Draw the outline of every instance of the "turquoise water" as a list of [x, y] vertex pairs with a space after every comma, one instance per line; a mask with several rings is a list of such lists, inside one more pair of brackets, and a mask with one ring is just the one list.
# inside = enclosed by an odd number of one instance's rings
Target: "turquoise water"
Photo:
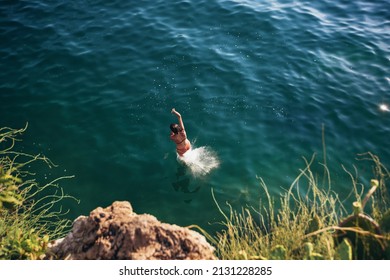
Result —
[[[211, 188], [222, 205], [227, 201], [235, 207], [250, 205], [257, 207], [262, 194], [257, 176], [264, 178], [273, 196], [288, 187], [305, 165], [302, 158], [318, 154], [316, 161], [322, 162], [322, 125], [325, 129], [327, 161], [332, 167], [333, 188], [344, 198], [351, 190], [340, 164], [352, 169], [356, 154], [369, 151], [380, 156], [383, 163], [389, 166], [390, 154], [388, 147], [390, 113], [379, 109], [380, 104], [390, 104], [390, 8], [386, 0], [354, 1], [224, 1], [220, 0], [208, 1], [101, 1], [6, 1], [0, 2], [0, 126], [23, 127], [28, 121], [28, 128], [17, 148], [27, 152], [44, 154], [57, 164], [58, 168], [37, 170], [46, 181], [61, 176], [76, 175], [60, 184], [66, 192], [80, 199], [80, 204], [69, 202], [71, 218], [87, 214], [98, 206], [107, 206], [117, 199], [131, 201], [135, 212], [154, 214], [159, 220], [184, 226], [194, 224], [209, 228], [209, 223], [222, 220], [211, 195]], [[175, 146], [169, 139], [169, 124], [177, 120], [170, 112], [174, 107], [182, 114], [189, 139], [197, 149], [206, 146], [216, 154], [221, 164], [206, 175], [194, 177], [184, 165], [176, 159]]]

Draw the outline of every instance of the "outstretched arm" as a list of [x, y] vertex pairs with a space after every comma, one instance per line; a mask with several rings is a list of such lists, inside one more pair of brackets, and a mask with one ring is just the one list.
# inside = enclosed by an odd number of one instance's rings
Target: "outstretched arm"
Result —
[[185, 130], [183, 121], [182, 120], [181, 114], [175, 110], [175, 109], [174, 107], [171, 111], [171, 113], [175, 114], [177, 116], [179, 123], [179, 125], [183, 128], [181, 129]]

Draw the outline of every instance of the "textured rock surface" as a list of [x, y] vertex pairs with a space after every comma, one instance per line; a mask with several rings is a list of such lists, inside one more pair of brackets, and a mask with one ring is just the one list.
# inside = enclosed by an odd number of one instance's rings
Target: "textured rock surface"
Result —
[[114, 202], [112, 205], [104, 209], [100, 207], [92, 211], [88, 217], [84, 216], [80, 216], [74, 221], [72, 230], [65, 238], [54, 242], [50, 248], [48, 255], [54, 254], [57, 258], [64, 259], [122, 259], [145, 260], [202, 260], [216, 259], [213, 253], [214, 249], [205, 239], [202, 235], [194, 231], [174, 225], [167, 224], [159, 222], [154, 216], [144, 214], [138, 215], [134, 213], [129, 202]]

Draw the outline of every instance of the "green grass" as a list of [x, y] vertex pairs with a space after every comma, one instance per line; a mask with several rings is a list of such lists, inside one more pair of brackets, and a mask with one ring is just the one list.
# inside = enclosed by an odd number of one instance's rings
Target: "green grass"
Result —
[[25, 131], [27, 127], [22, 129], [0, 128], [0, 259], [39, 259], [43, 258], [47, 248], [49, 240], [54, 240], [65, 235], [70, 227], [71, 222], [63, 217], [67, 211], [62, 211], [61, 202], [64, 199], [73, 198], [64, 194], [62, 189], [58, 184], [59, 181], [70, 177], [61, 177], [41, 186], [34, 178], [35, 174], [25, 171], [26, 167], [34, 163], [40, 162], [45, 164], [50, 168], [54, 166], [52, 162], [44, 156], [38, 155], [31, 155], [15, 151], [15, 144], [18, 140], [18, 137]]
[[[228, 204], [230, 210], [226, 214], [222, 209], [212, 193], [215, 202], [224, 219], [222, 224], [225, 228], [213, 237], [202, 231], [215, 247], [218, 258], [226, 260], [249, 259], [294, 259], [298, 260], [311, 259], [359, 259], [357, 240], [364, 240], [365, 244], [369, 242], [379, 242], [387, 248], [387, 256], [383, 257], [383, 249], [380, 255], [376, 255], [371, 245], [366, 245], [364, 258], [374, 259], [381, 258], [389, 258], [388, 250], [390, 237], [389, 233], [379, 234], [366, 229], [361, 225], [346, 227], [341, 227], [339, 223], [352, 214], [343, 203], [337, 193], [331, 190], [331, 177], [326, 164], [321, 164], [324, 171], [321, 176], [312, 172], [315, 156], [309, 161], [305, 160], [306, 167], [302, 169], [297, 177], [288, 189], [283, 192], [277, 201], [269, 194], [268, 189], [262, 178], [258, 178], [262, 190], [266, 199], [260, 203], [260, 208], [244, 207], [239, 211], [235, 210]], [[374, 185], [363, 198], [365, 187], [358, 181], [357, 176], [344, 169], [351, 178], [351, 192], [355, 197], [355, 205], [361, 205], [360, 212], [364, 212], [365, 216], [373, 217], [376, 221], [386, 221], [385, 214], [389, 212], [388, 207], [388, 192], [384, 183], [389, 177], [389, 173], [376, 156], [368, 153], [358, 156], [363, 160], [369, 160], [373, 165]], [[334, 237], [340, 232], [352, 234], [352, 238], [344, 238], [341, 243]], [[381, 228], [387, 228], [384, 223]]]

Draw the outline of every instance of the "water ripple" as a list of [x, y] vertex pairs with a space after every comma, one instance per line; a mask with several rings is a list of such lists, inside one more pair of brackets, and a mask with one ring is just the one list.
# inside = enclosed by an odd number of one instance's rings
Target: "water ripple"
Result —
[[[365, 1], [256, 1], [252, 0], [178, 1], [168, 4], [163, 1], [95, 1], [93, 5], [87, 1], [72, 2], [57, 1], [5, 1], [0, 7], [0, 120], [7, 126], [22, 126], [29, 120], [33, 143], [43, 143], [31, 149], [49, 148], [55, 161], [80, 177], [69, 189], [83, 196], [83, 211], [88, 211], [112, 198], [128, 199], [147, 212], [159, 211], [157, 204], [149, 199], [159, 199], [167, 219], [175, 216], [178, 223], [204, 223], [195, 213], [201, 208], [212, 212], [211, 206], [203, 204], [210, 198], [209, 187], [213, 186], [222, 199], [245, 203], [258, 196], [256, 175], [266, 177], [272, 186], [272, 193], [277, 194], [281, 186], [286, 187], [302, 166], [301, 158], [322, 150], [321, 129], [326, 128], [328, 156], [338, 161], [353, 158], [356, 153], [368, 150], [381, 155], [386, 163], [390, 161], [390, 154], [386, 148], [389, 130], [389, 112], [379, 111], [379, 104], [389, 104], [389, 9], [385, 0]], [[184, 116], [190, 140], [201, 146], [207, 145], [214, 148], [222, 165], [204, 181], [190, 179], [190, 185], [177, 188], [176, 176], [183, 176], [175, 158], [174, 146], [169, 140], [169, 123], [175, 120], [169, 112], [175, 106]], [[106, 189], [108, 182], [118, 182], [117, 190], [110, 192]], [[186, 215], [175, 214], [185, 200]], [[197, 193], [181, 192], [187, 188], [196, 189]], [[87, 195], [96, 191], [106, 196]], [[338, 187], [341, 194], [350, 190]]]

